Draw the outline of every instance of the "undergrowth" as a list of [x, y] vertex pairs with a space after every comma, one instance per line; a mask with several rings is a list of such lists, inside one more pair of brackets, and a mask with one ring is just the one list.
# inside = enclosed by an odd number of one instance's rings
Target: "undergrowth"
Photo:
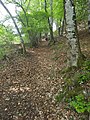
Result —
[[64, 83], [62, 85], [62, 90], [56, 97], [56, 101], [59, 102], [63, 101], [68, 103], [69, 110], [70, 109], [71, 109], [75, 111], [79, 114], [84, 113], [82, 114], [87, 114], [87, 116], [90, 112], [90, 87], [89, 89], [90, 85], [90, 60], [86, 60], [83, 64], [81, 68], [79, 70], [75, 71], [70, 71], [64, 75]]

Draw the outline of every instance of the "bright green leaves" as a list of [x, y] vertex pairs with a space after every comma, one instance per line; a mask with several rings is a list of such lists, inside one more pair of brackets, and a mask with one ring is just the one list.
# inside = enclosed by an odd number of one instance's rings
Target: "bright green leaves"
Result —
[[90, 80], [90, 72], [89, 71], [85, 71], [84, 73], [79, 75], [78, 78], [78, 82], [81, 84], [86, 82]]
[[89, 0], [75, 0], [76, 3], [75, 4], [76, 9], [77, 19], [79, 21], [87, 20], [88, 12], [88, 8], [87, 1]]
[[82, 67], [82, 69], [79, 73], [75, 75], [78, 82], [80, 84], [87, 82], [90, 80], [90, 60], [86, 60], [88, 61], [85, 61]]
[[9, 43], [9, 42], [14, 40], [14, 36], [12, 31], [11, 28], [5, 28], [4, 26], [0, 25], [0, 43], [4, 44]]
[[15, 35], [13, 35], [13, 33], [11, 29], [12, 28], [7, 27], [9, 28], [7, 28], [2, 25], [0, 25], [0, 59], [6, 54], [11, 51], [11, 49], [12, 45], [11, 47], [12, 42], [16, 41], [15, 40]]
[[79, 96], [75, 96], [75, 100], [74, 98], [70, 103], [70, 107], [71, 106], [79, 113], [90, 112], [90, 101], [89, 103], [86, 99], [85, 101], [85, 96], [82, 94], [77, 95]]
[[63, 0], [57, 0], [59, 1], [55, 0], [54, 1], [53, 9], [54, 13], [53, 11], [54, 17], [55, 18], [53, 19], [58, 20], [59, 23], [60, 19], [62, 19], [64, 15], [64, 6], [63, 8], [64, 4], [63, 6]]
[[86, 61], [85, 62], [83, 65], [83, 68], [86, 70], [90, 71], [90, 60], [88, 60]]
[[[28, 26], [24, 26], [23, 23], [21, 29], [22, 31], [25, 35], [28, 40], [27, 36], [28, 38], [27, 33], [28, 31], [31, 39], [36, 39], [34, 37], [40, 34], [41, 33], [45, 33], [45, 31], [48, 31], [48, 26], [47, 19], [48, 15], [44, 12], [46, 11], [41, 10], [43, 11], [38, 11], [32, 10], [34, 11], [27, 12], [26, 14], [28, 21]], [[26, 20], [26, 18], [25, 20], [24, 14], [21, 13], [20, 16], [23, 20], [24, 24]]]

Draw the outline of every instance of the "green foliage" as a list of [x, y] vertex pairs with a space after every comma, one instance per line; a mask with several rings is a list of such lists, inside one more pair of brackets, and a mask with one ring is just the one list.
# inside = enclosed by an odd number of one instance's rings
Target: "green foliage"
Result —
[[82, 67], [82, 71], [81, 69], [79, 73], [75, 75], [78, 82], [79, 83], [81, 84], [89, 81], [90, 79], [90, 60], [86, 60], [88, 61], [85, 61]]
[[74, 97], [70, 103], [70, 106], [74, 108], [78, 113], [90, 112], [90, 102], [89, 102], [86, 100], [84, 95], [82, 94], [78, 94], [80, 95], [75, 96], [75, 99]]
[[78, 77], [78, 82], [81, 84], [87, 82], [89, 79], [90, 81], [90, 72], [88, 71], [84, 71], [84, 73], [83, 74], [79, 74]]
[[58, 0], [53, 0], [54, 2], [53, 9], [54, 13], [53, 11], [54, 16], [53, 14], [55, 20], [59, 23], [57, 24], [60, 24], [60, 18], [61, 20], [64, 16], [63, 1], [64, 0], [60, 0], [56, 1]]
[[4, 44], [14, 41], [14, 37], [15, 37], [12, 31], [12, 28], [6, 27], [2, 25], [0, 25], [0, 43], [3, 44]]
[[[21, 30], [22, 28], [22, 33], [24, 33], [25, 37], [25, 39], [29, 41], [33, 46], [36, 44], [37, 44], [37, 39], [39, 39], [40, 35], [41, 32], [42, 34], [46, 32], [44, 31], [48, 31], [47, 18], [47, 14], [43, 11], [33, 11], [33, 14], [32, 12], [30, 13], [25, 13], [27, 14], [28, 22], [29, 26], [28, 27], [24, 26], [23, 27], [23, 23], [22, 26]], [[23, 21], [25, 21], [25, 19], [24, 14], [20, 14], [21, 18], [23, 18]], [[28, 34], [29, 32], [29, 36]]]
[[[88, 88], [86, 92], [86, 87], [83, 86], [86, 85], [90, 80], [90, 60], [86, 60], [83, 65], [81, 69], [73, 72], [72, 71], [70, 72], [69, 70], [69, 72], [65, 80], [65, 81], [62, 86], [62, 90], [56, 97], [56, 99], [58, 102], [65, 101], [69, 102], [70, 106], [71, 106], [79, 113], [90, 112], [90, 100], [89, 96], [90, 97], [88, 92]], [[85, 94], [82, 92], [85, 91]]]
[[[24, 38], [27, 42], [31, 42], [32, 43], [33, 39], [35, 42], [36, 37], [34, 36], [38, 36], [39, 39], [39, 34], [41, 33], [43, 34], [48, 33], [50, 32], [48, 26], [49, 28], [48, 23], [48, 19], [46, 18], [51, 17], [50, 3], [51, 2], [47, 0], [47, 13], [45, 13], [45, 5], [44, 0], [31, 0], [29, 5], [29, 1], [27, 0], [26, 2], [22, 1], [23, 2], [18, 1], [19, 4], [21, 4], [21, 5], [24, 9], [26, 13], [26, 16], [23, 10], [22, 9], [17, 12], [18, 13], [17, 15], [19, 24], [21, 25], [21, 31], [23, 35], [24, 33]], [[53, 0], [53, 21], [56, 23], [57, 27], [61, 25], [61, 21], [64, 17], [64, 7], [63, 0]], [[87, 20], [88, 15], [87, 8], [87, 0], [75, 0], [75, 4], [77, 16], [77, 22], [82, 21], [82, 22]], [[20, 8], [20, 5], [19, 7], [17, 3], [16, 5], [12, 0], [9, 0], [13, 2], [16, 6]], [[20, 17], [18, 17], [19, 14]], [[27, 22], [28, 19], [28, 24]], [[17, 0], [13, 0], [15, 1]], [[22, 18], [22, 22], [21, 20]], [[55, 34], [56, 36], [56, 33]]]
[[87, 12], [88, 8], [88, 5], [87, 7], [88, 2], [87, 4], [88, 0], [75, 0], [76, 4], [75, 3], [76, 9], [77, 19], [78, 21], [82, 21], [87, 20], [88, 14], [88, 10]]
[[11, 51], [12, 44], [15, 40], [15, 36], [12, 31], [11, 28], [7, 27], [9, 28], [6, 27], [6, 28], [2, 25], [0, 25], [0, 58], [4, 58], [2, 57], [6, 54], [9, 54], [7, 53]]
[[[35, 42], [36, 37], [34, 36], [39, 36], [40, 33], [45, 34], [45, 33], [49, 33], [48, 22], [47, 18], [50, 17], [51, 17], [50, 2], [51, 1], [47, 0], [47, 13], [45, 13], [45, 5], [44, 0], [20, 0], [22, 1], [14, 0], [7, 0], [7, 3], [11, 2], [13, 5], [14, 3], [17, 9], [17, 15], [18, 21], [21, 26], [21, 31], [24, 36], [25, 41], [30, 42], [30, 40], [32, 44], [33, 39]], [[61, 25], [61, 21], [64, 17], [64, 1], [62, 0], [53, 0], [53, 21], [56, 23], [57, 27]], [[75, 4], [77, 16], [77, 20], [79, 21], [83, 21], [87, 20], [88, 15], [87, 6], [88, 8], [87, 4], [88, 0], [75, 0]], [[22, 7], [20, 7], [21, 5]], [[23, 9], [21, 8], [23, 7]], [[22, 10], [24, 9], [24, 11]], [[25, 13], [23, 12], [25, 11]], [[28, 24], [27, 22], [28, 20]], [[56, 36], [56, 33], [55, 34]]]
[[12, 52], [12, 51], [11, 47], [12, 48], [9, 43], [7, 46], [7, 44], [5, 45], [0, 45], [0, 59], [3, 59], [3, 56], [8, 54]]
[[88, 61], [85, 61], [83, 65], [84, 69], [90, 71], [90, 60], [86, 60]]

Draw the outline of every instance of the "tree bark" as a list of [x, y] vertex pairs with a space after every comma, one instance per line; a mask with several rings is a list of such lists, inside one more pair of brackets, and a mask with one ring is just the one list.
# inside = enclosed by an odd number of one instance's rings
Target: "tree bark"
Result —
[[[50, 32], [50, 42], [55, 43], [53, 34], [52, 21], [50, 23], [50, 20], [48, 16], [48, 21]], [[45, 12], [48, 13], [47, 8], [47, 2], [48, 1], [44, 0], [45, 4]], [[51, 5], [52, 5], [52, 4], [51, 3]], [[52, 8], [51, 7], [51, 9], [52, 9]]]
[[51, 18], [50, 22], [52, 27], [52, 31], [53, 29], [53, 0], [50, 0], [50, 6]]
[[65, 22], [64, 17], [61, 22], [61, 28], [60, 35], [63, 36], [65, 24]]
[[0, 2], [1, 4], [10, 16], [13, 22], [18, 33], [20, 38], [21, 44], [21, 46], [23, 50], [23, 54], [27, 53], [26, 52], [24, 41], [18, 27], [13, 17], [10, 12], [7, 8], [2, 1], [3, 0], [0, 0]]
[[68, 40], [67, 39], [68, 44], [68, 48], [67, 59], [68, 57], [67, 63], [68, 67], [72, 68], [73, 67], [78, 67], [80, 63], [80, 62], [82, 59], [82, 55], [80, 47], [79, 39], [78, 38], [77, 31], [76, 16], [74, 2], [74, 0], [65, 0], [65, 11], [66, 25], [67, 36]]

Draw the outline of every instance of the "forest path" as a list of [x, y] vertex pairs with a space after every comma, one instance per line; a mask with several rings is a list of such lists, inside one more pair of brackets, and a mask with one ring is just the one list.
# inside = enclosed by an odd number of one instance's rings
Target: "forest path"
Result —
[[16, 55], [10, 59], [10, 60], [2, 70], [0, 70], [0, 120], [62, 120], [63, 113], [62, 112], [62, 107], [60, 107], [60, 105], [56, 103], [55, 97], [57, 93], [60, 89], [61, 83], [61, 78], [59, 74], [58, 73], [58, 69], [59, 69], [57, 64], [53, 58], [54, 50], [48, 47], [46, 42], [42, 42], [45, 44], [43, 44], [38, 48], [31, 48], [27, 50], [28, 52], [26, 56], [20, 56]]
[[[68, 117], [73, 116], [78, 116], [74, 113], [64, 109], [65, 106], [62, 106], [65, 104], [56, 103], [55, 97], [56, 95], [59, 91], [61, 87], [62, 80], [62, 76], [60, 74], [60, 70], [65, 67], [66, 53], [66, 49], [65, 43], [66, 43], [64, 39], [60, 40], [60, 44], [56, 45], [56, 49], [54, 45], [54, 49], [47, 46], [47, 42], [42, 42], [42, 44], [37, 48], [33, 48], [27, 49], [27, 53], [25, 56], [21, 55], [15, 53], [11, 55], [9, 60], [0, 62], [0, 116], [0, 120], [70, 120], [66, 118]], [[85, 31], [80, 33], [80, 36], [81, 48], [84, 54], [89, 57], [90, 49], [90, 35], [85, 32]], [[80, 119], [76, 118], [74, 119], [78, 120]]]

